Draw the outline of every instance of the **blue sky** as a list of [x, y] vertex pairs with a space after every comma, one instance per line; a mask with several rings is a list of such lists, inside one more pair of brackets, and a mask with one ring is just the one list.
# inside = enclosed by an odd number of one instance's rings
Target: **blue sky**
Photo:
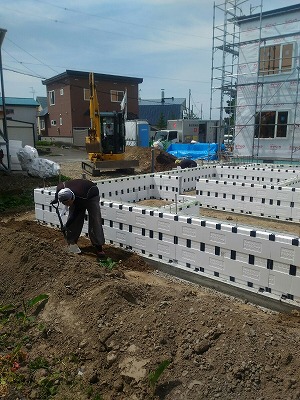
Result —
[[[195, 113], [209, 119], [212, 49], [213, 15], [213, 0], [59, 0], [15, 0], [11, 2], [1, 0], [0, 27], [7, 30], [2, 47], [2, 56], [5, 97], [27, 97], [46, 96], [46, 88], [40, 81], [63, 72], [67, 69], [143, 78], [144, 82], [140, 86], [140, 98], [145, 99], [160, 98], [162, 88], [166, 97], [186, 98], [188, 103], [190, 89], [190, 101]], [[263, 0], [263, 11], [298, 4], [300, 0]], [[250, 6], [261, 5], [261, 0], [251, 0], [243, 3], [244, 14], [249, 14]], [[225, 0], [215, 2], [221, 5]]]

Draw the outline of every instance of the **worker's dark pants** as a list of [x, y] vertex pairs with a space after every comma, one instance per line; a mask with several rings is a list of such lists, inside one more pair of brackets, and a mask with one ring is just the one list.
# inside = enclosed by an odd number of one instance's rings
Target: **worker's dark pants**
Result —
[[[100, 208], [100, 196], [96, 196], [88, 200], [87, 206], [88, 218], [88, 232], [91, 243], [95, 246], [104, 245], [105, 241], [102, 225], [102, 220]], [[67, 243], [72, 244], [77, 243], [83, 228], [85, 215], [85, 210], [82, 210], [77, 216], [70, 226], [68, 226], [67, 231]], [[74, 207], [72, 205], [69, 209], [69, 218], [71, 218], [74, 211]]]

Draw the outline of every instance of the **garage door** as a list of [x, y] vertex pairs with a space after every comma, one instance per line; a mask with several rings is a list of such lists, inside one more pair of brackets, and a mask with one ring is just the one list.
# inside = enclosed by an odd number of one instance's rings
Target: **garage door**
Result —
[[81, 147], [85, 147], [85, 139], [87, 135], [88, 137], [88, 128], [74, 128], [73, 131], [73, 145], [76, 146]]

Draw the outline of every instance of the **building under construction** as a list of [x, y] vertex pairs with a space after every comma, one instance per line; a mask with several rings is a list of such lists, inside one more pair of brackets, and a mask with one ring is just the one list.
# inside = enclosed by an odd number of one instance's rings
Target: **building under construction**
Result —
[[211, 93], [211, 113], [217, 109], [224, 134], [233, 134], [233, 153], [235, 157], [251, 158], [255, 160], [284, 160], [292, 162], [300, 160], [300, 121], [299, 86], [300, 4], [285, 7], [269, 11], [264, 11], [261, 3], [255, 7], [250, 5], [247, 0], [227, 0], [219, 4], [214, 3]]

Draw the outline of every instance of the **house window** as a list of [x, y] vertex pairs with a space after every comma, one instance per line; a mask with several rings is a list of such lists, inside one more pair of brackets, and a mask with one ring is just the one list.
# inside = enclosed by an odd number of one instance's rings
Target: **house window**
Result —
[[56, 120], [51, 120], [51, 126], [56, 126]]
[[255, 138], [284, 138], [287, 136], [288, 116], [288, 111], [265, 111], [257, 114], [255, 118]]
[[90, 89], [83, 89], [84, 93], [83, 92], [84, 96], [84, 100], [86, 101], [89, 101], [90, 99]]
[[111, 90], [110, 92], [111, 96], [111, 102], [117, 102], [121, 103], [124, 97], [124, 92], [122, 91]]
[[277, 74], [285, 72], [289, 72], [292, 70], [293, 62], [293, 42], [288, 44], [279, 44], [268, 46], [264, 46], [260, 48], [260, 56], [259, 75], [270, 75]]
[[45, 130], [45, 120], [44, 119], [40, 119], [40, 128], [41, 130]]
[[60, 90], [60, 95], [62, 96], [64, 93], [64, 89], [62, 87]]
[[50, 91], [48, 92], [49, 100], [50, 105], [55, 105], [55, 91], [53, 90], [54, 91]]

